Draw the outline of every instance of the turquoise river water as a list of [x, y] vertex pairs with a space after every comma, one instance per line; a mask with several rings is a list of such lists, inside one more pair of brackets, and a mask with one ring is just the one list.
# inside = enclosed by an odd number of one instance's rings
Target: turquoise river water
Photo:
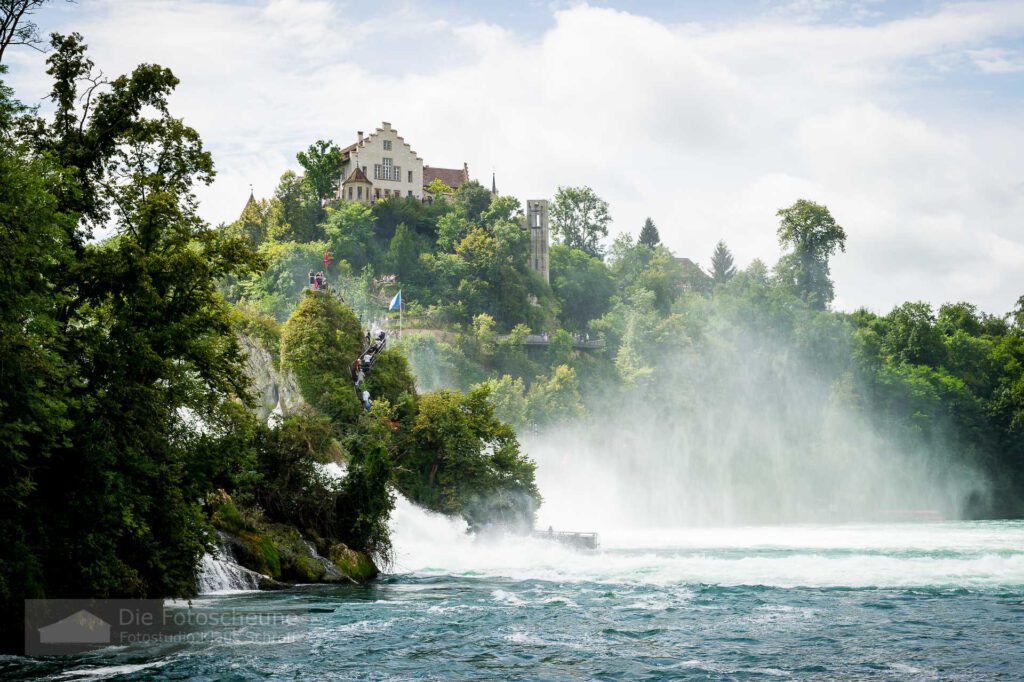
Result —
[[[580, 553], [544, 541], [523, 539], [474, 541], [454, 522], [421, 512], [400, 501], [396, 516], [397, 562], [392, 574], [366, 587], [309, 586], [278, 593], [225, 593], [205, 595], [192, 602], [192, 613], [228, 611], [294, 615], [287, 624], [191, 625], [187, 640], [113, 647], [74, 657], [38, 659], [0, 658], [0, 677], [11, 679], [117, 680], [315, 680], [360, 679], [513, 680], [835, 679], [975, 680], [1024, 678], [1024, 524], [1018, 521], [642, 530], [605, 534], [600, 550]], [[170, 610], [188, 611], [188, 604], [173, 604]]]

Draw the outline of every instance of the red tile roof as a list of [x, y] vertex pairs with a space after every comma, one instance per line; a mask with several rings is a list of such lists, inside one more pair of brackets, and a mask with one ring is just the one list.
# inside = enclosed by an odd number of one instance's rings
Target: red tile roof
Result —
[[464, 182], [469, 181], [468, 167], [464, 165], [463, 169], [455, 169], [437, 168], [428, 166], [424, 166], [423, 173], [423, 181], [424, 187], [428, 186], [434, 179], [438, 179], [452, 189], [456, 189]]

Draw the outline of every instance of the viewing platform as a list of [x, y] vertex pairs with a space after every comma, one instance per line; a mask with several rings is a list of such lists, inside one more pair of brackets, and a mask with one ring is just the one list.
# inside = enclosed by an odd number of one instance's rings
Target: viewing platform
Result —
[[[604, 348], [606, 344], [603, 339], [587, 339], [574, 336], [572, 347], [576, 350], [591, 350]], [[549, 335], [537, 334], [531, 334], [526, 336], [523, 345], [526, 346], [549, 346], [551, 341]]]
[[582, 532], [543, 530], [536, 530], [531, 533], [531, 537], [538, 539], [552, 541], [577, 549], [595, 549], [600, 546], [600, 539], [598, 534], [593, 532]]

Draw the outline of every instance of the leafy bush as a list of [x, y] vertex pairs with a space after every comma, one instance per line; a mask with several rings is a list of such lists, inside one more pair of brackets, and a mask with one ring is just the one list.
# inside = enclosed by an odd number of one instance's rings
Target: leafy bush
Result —
[[327, 416], [337, 425], [353, 424], [362, 410], [353, 386], [350, 371], [351, 363], [362, 353], [363, 335], [360, 323], [351, 310], [327, 293], [306, 290], [295, 309], [284, 326], [281, 341], [282, 367], [294, 371], [299, 388], [307, 402]]
[[414, 501], [436, 511], [461, 515], [475, 527], [493, 523], [519, 528], [530, 528], [540, 499], [534, 480], [535, 464], [520, 451], [518, 441], [512, 427], [496, 418], [487, 386], [477, 386], [468, 395], [441, 390], [420, 396], [416, 420], [401, 436], [396, 482], [400, 490]]

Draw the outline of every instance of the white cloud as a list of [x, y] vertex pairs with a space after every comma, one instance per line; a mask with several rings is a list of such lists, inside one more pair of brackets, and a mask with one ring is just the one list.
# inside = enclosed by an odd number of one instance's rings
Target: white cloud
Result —
[[967, 55], [983, 73], [992, 74], [1004, 74], [1024, 71], [1024, 52], [999, 48], [986, 48], [975, 50], [968, 50]]
[[[524, 198], [551, 196], [559, 184], [589, 184], [611, 203], [616, 229], [636, 232], [647, 215], [653, 216], [666, 242], [679, 253], [706, 264], [716, 240], [725, 238], [741, 262], [776, 259], [775, 210], [802, 196], [826, 203], [850, 234], [848, 250], [834, 261], [840, 306], [885, 309], [905, 299], [940, 301], [969, 298], [998, 313], [1009, 309], [1020, 293], [1024, 250], [1024, 163], [1016, 152], [1024, 143], [1015, 108], [974, 107], [958, 119], [917, 101], [916, 93], [928, 92], [931, 103], [944, 101], [935, 84], [947, 72], [1009, 72], [1020, 57], [992, 45], [1024, 33], [1024, 2], [972, 3], [945, 6], [931, 13], [868, 25], [793, 22], [776, 16], [729, 25], [672, 25], [620, 11], [578, 5], [554, 12], [554, 23], [539, 37], [524, 36], [495, 23], [465, 23], [412, 3], [377, 15], [358, 5], [312, 0], [274, 0], [255, 7], [225, 3], [106, 0], [95, 9], [69, 17], [69, 24], [86, 35], [97, 61], [110, 73], [147, 60], [171, 66], [182, 81], [173, 106], [200, 131], [215, 154], [220, 176], [202, 198], [210, 220], [232, 220], [244, 203], [250, 183], [267, 196], [298, 149], [323, 136], [342, 143], [388, 119], [432, 165], [459, 166], [464, 161], [485, 182], [495, 167], [500, 190]], [[24, 63], [13, 76], [19, 91], [44, 90], [42, 77], [26, 82]], [[813, 2], [803, 8], [819, 16], [836, 8]]]

